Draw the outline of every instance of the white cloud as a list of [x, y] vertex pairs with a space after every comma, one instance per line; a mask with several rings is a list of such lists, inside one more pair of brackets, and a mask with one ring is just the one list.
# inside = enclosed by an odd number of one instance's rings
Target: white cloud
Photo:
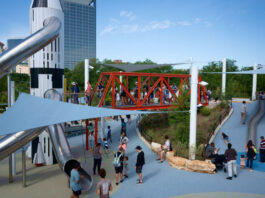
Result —
[[109, 24], [109, 25], [105, 27], [103, 31], [102, 30], [101, 35], [104, 35], [102, 34], [113, 32], [116, 28], [117, 30], [117, 26]]
[[124, 10], [120, 12], [120, 17], [126, 18], [132, 21], [133, 20], [136, 18], [133, 13], [132, 11], [124, 11]]
[[199, 23], [202, 21], [200, 18], [195, 18], [194, 23], [198, 24]]
[[177, 24], [184, 26], [191, 26], [193, 24], [191, 22], [187, 21], [178, 21]]
[[200, 18], [196, 18], [190, 21], [186, 20], [173, 22], [169, 20], [156, 21], [152, 21], [145, 24], [135, 23], [132, 24], [132, 20], [136, 18], [133, 13], [134, 12], [128, 11], [124, 11], [124, 10], [120, 12], [120, 18], [127, 19], [126, 23], [124, 20], [120, 20], [113, 18], [109, 19], [110, 23], [105, 27], [101, 33], [101, 35], [103, 35], [107, 33], [124, 33], [147, 32], [151, 31], [167, 29], [177, 25], [186, 27], [191, 26], [196, 24], [199, 25], [204, 25], [207, 27], [209, 27], [213, 25], [211, 23]]
[[169, 28], [174, 25], [175, 25], [174, 23], [168, 20], [163, 20], [165, 21], [161, 21], [151, 22], [148, 24], [142, 27], [141, 32], [145, 32], [159, 29], [165, 29]]
[[207, 27], [213, 26], [211, 25], [213, 24], [207, 21], [204, 21], [203, 24]]

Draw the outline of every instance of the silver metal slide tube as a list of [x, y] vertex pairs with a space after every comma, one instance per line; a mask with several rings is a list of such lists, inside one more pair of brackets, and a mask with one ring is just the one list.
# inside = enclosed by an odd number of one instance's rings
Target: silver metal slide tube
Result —
[[10, 155], [15, 152], [19, 149], [24, 146], [35, 138], [48, 127], [41, 127], [39, 128], [33, 129], [19, 132], [17, 133], [8, 135], [0, 139], [0, 160], [2, 160], [9, 156]]
[[[57, 125], [52, 125], [48, 127], [48, 132], [50, 136], [53, 146], [55, 155], [60, 167], [67, 175], [68, 176], [70, 176], [70, 172], [72, 168], [72, 164], [76, 161], [72, 155], [71, 151], [70, 146], [64, 132], [63, 127], [61, 124], [55, 124]], [[82, 191], [88, 191], [92, 188], [93, 178], [82, 168], [80, 168], [79, 173], [85, 177], [81, 180]]]
[[61, 27], [61, 23], [59, 19], [55, 17], [50, 17], [44, 20], [44, 27], [38, 31], [28, 37], [24, 39], [24, 41], [15, 47], [8, 50], [4, 52], [3, 53], [0, 57], [0, 78], [1, 78], [5, 75], [14, 67], [19, 63], [32, 55], [44, 47], [52, 42], [59, 34]]

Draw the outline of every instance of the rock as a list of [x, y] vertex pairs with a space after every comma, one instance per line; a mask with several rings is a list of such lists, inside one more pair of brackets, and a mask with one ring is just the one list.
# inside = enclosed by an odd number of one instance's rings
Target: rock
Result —
[[195, 160], [187, 160], [185, 164], [186, 168], [190, 169], [190, 170], [195, 172], [210, 173], [212, 174], [216, 172], [214, 170], [216, 169], [215, 165], [210, 162]]
[[161, 147], [161, 144], [160, 144], [153, 142], [152, 141], [151, 146], [152, 151], [157, 153]]
[[186, 163], [188, 160], [184, 158], [180, 157], [176, 157], [172, 156], [173, 157], [167, 157], [167, 159], [170, 163], [175, 164], [173, 165], [182, 169], [184, 168]]
[[166, 159], [171, 158], [169, 157], [174, 157], [174, 152], [172, 151], [168, 151], [166, 154]]

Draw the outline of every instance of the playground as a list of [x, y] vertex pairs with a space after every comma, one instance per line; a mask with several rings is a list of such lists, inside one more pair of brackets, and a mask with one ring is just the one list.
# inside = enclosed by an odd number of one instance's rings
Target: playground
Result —
[[[0, 79], [7, 78], [7, 104], [0, 104], [5, 107], [0, 114], [0, 192], [2, 197], [22, 198], [27, 197], [70, 197], [94, 198], [100, 196], [116, 198], [216, 198], [230, 197], [251, 198], [265, 198], [265, 161], [265, 139], [265, 92], [257, 90], [258, 75], [265, 74], [264, 66], [255, 64], [250, 68], [238, 69], [233, 60], [225, 59], [211, 63], [200, 70], [198, 63], [190, 57], [188, 60], [169, 64], [156, 64], [149, 60], [143, 63], [109, 64], [95, 60], [94, 67], [90, 65], [89, 58], [77, 64], [77, 72], [64, 69], [64, 16], [63, 8], [59, 0], [32, 0], [30, 11], [30, 24], [31, 34], [16, 45], [0, 54]], [[11, 79], [12, 71], [19, 63], [30, 57], [30, 81], [26, 87], [28, 92], [24, 93], [16, 90], [15, 82]], [[164, 116], [171, 134], [166, 130], [162, 130], [162, 118], [151, 122], [144, 130], [140, 122], [155, 115]], [[153, 138], [150, 125], [157, 125], [156, 130], [161, 130], [159, 137]], [[87, 3], [90, 9], [95, 8], [95, 1], [91, 0]], [[78, 82], [82, 78], [82, 92], [77, 82], [71, 82], [75, 77]], [[90, 69], [94, 69], [92, 77], [93, 83], [89, 81]], [[226, 75], [241, 76], [242, 82], [236, 78], [230, 78]], [[244, 92], [244, 97], [238, 97], [237, 89]], [[243, 83], [247, 83], [248, 88], [239, 89]], [[186, 65], [189, 69], [174, 69]], [[247, 163], [253, 159], [253, 167]], [[246, 81], [241, 75], [248, 75]], [[230, 174], [233, 165], [234, 174]], [[211, 113], [211, 109], [215, 109], [215, 113]], [[197, 25], [202, 22], [195, 20]], [[211, 86], [217, 89], [211, 91]], [[176, 147], [177, 143], [183, 147]], [[207, 83], [205, 79], [212, 80]]]

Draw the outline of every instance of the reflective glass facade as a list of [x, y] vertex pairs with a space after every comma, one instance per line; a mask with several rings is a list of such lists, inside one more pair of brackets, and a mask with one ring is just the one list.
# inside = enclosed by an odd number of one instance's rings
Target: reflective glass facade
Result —
[[64, 16], [65, 44], [64, 42], [65, 50], [65, 68], [73, 69], [76, 64], [81, 61], [87, 58], [96, 58], [96, 0], [89, 4], [90, 0], [61, 0], [62, 8], [63, 8]]

